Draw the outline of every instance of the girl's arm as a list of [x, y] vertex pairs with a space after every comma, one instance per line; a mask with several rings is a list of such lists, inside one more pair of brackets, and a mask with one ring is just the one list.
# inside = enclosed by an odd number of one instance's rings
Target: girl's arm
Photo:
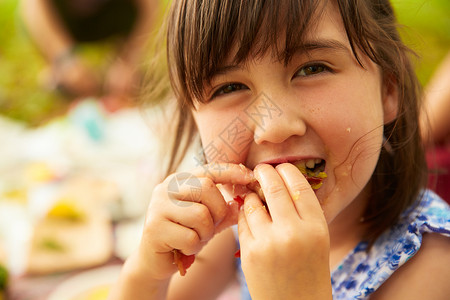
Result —
[[437, 234], [425, 234], [423, 238], [422, 246], [415, 256], [409, 260], [406, 264], [401, 267], [371, 296], [370, 300], [399, 299], [420, 300], [425, 299], [444, 300], [450, 298], [450, 287], [449, 283], [450, 273], [450, 238]]
[[100, 90], [100, 84], [95, 71], [90, 68], [84, 63], [82, 59], [73, 53], [73, 49], [75, 42], [66, 29], [49, 0], [23, 0], [20, 4], [20, 10], [26, 28], [33, 41], [42, 54], [47, 60], [51, 66], [52, 72], [52, 84], [69, 92], [77, 96], [90, 96], [97, 95]]
[[141, 271], [142, 266], [136, 254], [132, 255], [125, 263], [118, 285], [113, 288], [111, 299], [181, 299], [186, 300], [193, 299], [197, 300], [208, 299], [215, 299], [224, 289], [233, 277], [235, 269], [234, 266], [234, 254], [236, 250], [236, 244], [233, 233], [231, 229], [227, 229], [213, 238], [196, 257], [196, 263], [189, 269], [184, 277], [177, 274], [173, 275], [171, 280], [151, 280]]
[[66, 55], [74, 45], [74, 41], [55, 12], [48, 0], [22, 0], [20, 8], [22, 17], [29, 34], [39, 49], [48, 61], [51, 62], [58, 60], [62, 56]]
[[108, 299], [112, 300], [121, 299], [154, 299], [152, 300], [166, 299], [167, 290], [170, 280], [171, 279], [158, 280], [149, 278], [141, 261], [140, 261], [138, 253], [133, 253], [125, 262], [122, 269], [119, 280], [116, 284], [112, 286]]
[[138, 10], [138, 16], [134, 25], [133, 29], [127, 37], [117, 58], [108, 69], [104, 83], [106, 94], [117, 97], [125, 97], [135, 96], [139, 83], [139, 64], [141, 64], [145, 50], [151, 34], [155, 28], [155, 23], [159, 9], [160, 1], [152, 0], [134, 0]]
[[138, 16], [132, 30], [127, 38], [119, 57], [126, 62], [133, 65], [140, 63], [150, 36], [156, 28], [155, 25], [160, 6], [160, 1], [154, 0], [134, 0], [138, 10]]

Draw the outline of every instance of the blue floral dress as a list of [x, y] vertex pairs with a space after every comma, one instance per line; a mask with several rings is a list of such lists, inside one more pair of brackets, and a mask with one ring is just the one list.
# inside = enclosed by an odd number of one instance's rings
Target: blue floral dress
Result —
[[[426, 191], [420, 203], [405, 211], [402, 215], [398, 224], [385, 232], [376, 240], [371, 249], [367, 252], [368, 242], [361, 242], [343, 259], [341, 263], [331, 274], [331, 278], [334, 300], [347, 299], [366, 299], [384, 283], [395, 271], [416, 254], [420, 247], [424, 233], [439, 233], [450, 237], [450, 206], [431, 191]], [[242, 299], [251, 299], [240, 264], [240, 260], [238, 260], [239, 279], [241, 284], [241, 291]]]

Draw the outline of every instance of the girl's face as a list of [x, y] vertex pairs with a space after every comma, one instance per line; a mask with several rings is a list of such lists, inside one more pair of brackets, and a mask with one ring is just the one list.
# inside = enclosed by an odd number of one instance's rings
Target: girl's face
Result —
[[325, 171], [328, 176], [316, 193], [329, 223], [355, 199], [365, 200], [362, 191], [369, 181], [377, 162], [382, 143], [383, 125], [392, 114], [382, 107], [395, 107], [396, 99], [395, 89], [387, 89], [383, 87], [381, 74], [377, 66], [360, 52], [359, 56], [364, 68], [356, 60], [350, 46], [337, 8], [330, 1], [313, 31], [306, 38], [308, 52], [300, 51], [286, 64], [270, 53], [262, 57], [250, 57], [245, 64], [234, 65], [231, 60], [225, 63], [223, 69], [213, 77], [211, 83], [206, 89], [206, 102], [197, 104], [193, 114], [197, 124], [206, 157], [209, 162], [227, 162], [242, 163], [250, 169], [261, 163], [277, 164], [285, 162], [297, 163], [301, 160], [308, 165], [325, 164]]

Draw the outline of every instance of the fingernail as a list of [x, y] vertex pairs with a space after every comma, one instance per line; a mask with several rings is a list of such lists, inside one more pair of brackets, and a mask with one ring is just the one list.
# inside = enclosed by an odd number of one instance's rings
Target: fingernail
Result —
[[255, 180], [255, 175], [253, 171], [251, 170], [249, 170], [246, 176], [246, 180], [247, 178], [250, 182], [251, 181]]
[[241, 163], [239, 163], [240, 170], [241, 169], [244, 173], [245, 179], [248, 180], [252, 180], [254, 177], [253, 171], [251, 170]]

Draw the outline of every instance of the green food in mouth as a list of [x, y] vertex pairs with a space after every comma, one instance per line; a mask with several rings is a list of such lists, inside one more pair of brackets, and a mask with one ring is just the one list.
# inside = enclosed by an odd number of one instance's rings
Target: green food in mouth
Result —
[[310, 169], [302, 165], [296, 164], [295, 165], [306, 178], [314, 191], [320, 188], [323, 184], [323, 179], [327, 178], [327, 174], [319, 169]]

